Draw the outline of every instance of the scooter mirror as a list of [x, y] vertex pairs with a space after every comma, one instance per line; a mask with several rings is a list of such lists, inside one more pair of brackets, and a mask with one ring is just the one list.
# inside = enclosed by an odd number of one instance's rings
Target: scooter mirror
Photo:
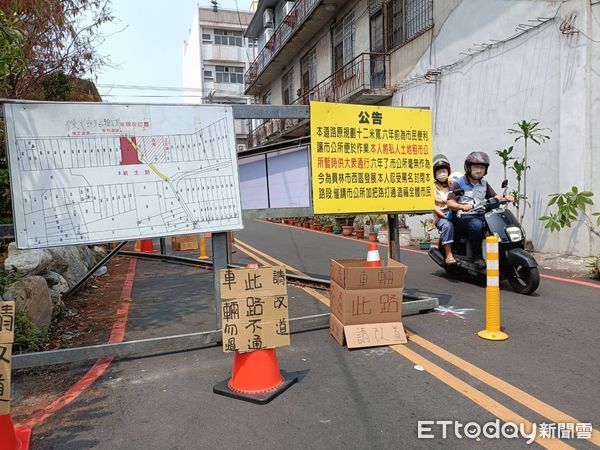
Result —
[[505, 189], [508, 185], [508, 180], [506, 179], [504, 180], [503, 181], [501, 187], [503, 189]]

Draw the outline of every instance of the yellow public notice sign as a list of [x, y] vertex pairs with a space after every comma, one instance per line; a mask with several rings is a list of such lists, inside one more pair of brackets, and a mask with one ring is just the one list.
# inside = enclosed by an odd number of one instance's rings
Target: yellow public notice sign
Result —
[[315, 214], [384, 212], [413, 212], [434, 210], [434, 194], [432, 168], [431, 112], [427, 109], [403, 108], [317, 102], [310, 102], [311, 154], [313, 209]]

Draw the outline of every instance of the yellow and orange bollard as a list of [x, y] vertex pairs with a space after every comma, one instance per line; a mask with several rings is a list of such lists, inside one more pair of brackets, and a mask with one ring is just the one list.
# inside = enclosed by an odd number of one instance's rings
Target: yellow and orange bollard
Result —
[[199, 254], [198, 259], [200, 260], [204, 260], [208, 259], [207, 251], [206, 246], [206, 239], [203, 233], [199, 237]]
[[489, 340], [504, 340], [508, 339], [508, 335], [501, 331], [500, 320], [500, 302], [499, 273], [499, 262], [498, 239], [496, 236], [490, 236], [486, 238], [486, 253], [487, 275], [486, 298], [486, 325], [485, 330], [478, 332], [479, 337]]

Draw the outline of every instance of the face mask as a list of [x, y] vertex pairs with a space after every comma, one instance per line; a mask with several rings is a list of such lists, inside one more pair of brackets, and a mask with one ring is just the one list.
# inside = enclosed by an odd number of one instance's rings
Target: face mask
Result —
[[471, 168], [471, 177], [476, 180], [478, 180], [482, 178], [485, 174], [485, 166], [479, 165], [473, 165]]
[[448, 179], [449, 174], [447, 170], [448, 169], [438, 169], [440, 170], [436, 171], [435, 176], [436, 180], [442, 183], [445, 183]]

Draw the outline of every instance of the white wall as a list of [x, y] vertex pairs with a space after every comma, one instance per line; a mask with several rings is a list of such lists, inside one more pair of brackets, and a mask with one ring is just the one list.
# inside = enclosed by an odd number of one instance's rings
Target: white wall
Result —
[[[198, 9], [196, 9], [188, 38], [184, 43], [183, 47], [182, 68], [182, 78], [183, 86], [186, 87], [201, 89], [202, 85], [201, 55], [200, 50], [201, 46], [200, 41], [200, 28], [198, 18]], [[201, 103], [201, 91], [192, 93], [193, 96], [184, 96], [183, 103]]]
[[[537, 250], [583, 255], [593, 252], [589, 232], [582, 226], [558, 234], [549, 234], [536, 218], [547, 213], [548, 194], [569, 189], [572, 184], [587, 189], [595, 189], [600, 198], [597, 179], [600, 175], [598, 160], [592, 170], [590, 109], [597, 113], [598, 106], [590, 100], [590, 85], [596, 87], [597, 94], [598, 72], [589, 71], [588, 57], [598, 69], [597, 51], [590, 54], [591, 43], [581, 34], [564, 35], [559, 29], [560, 24], [573, 12], [577, 12], [575, 26], [589, 35], [587, 10], [589, 6], [585, 0], [547, 1], [487, 0], [484, 8], [478, 0], [463, 0], [452, 12], [433, 41], [430, 52], [426, 51], [404, 80], [415, 79], [412, 84], [400, 83], [393, 99], [394, 106], [428, 106], [432, 108], [435, 150], [449, 156], [454, 168], [461, 170], [465, 155], [474, 150], [487, 151], [492, 159], [492, 169], [487, 179], [498, 189], [503, 176], [499, 158], [493, 152], [511, 145], [522, 155], [522, 141], [514, 143], [514, 137], [505, 132], [518, 120], [535, 118], [550, 129], [550, 141], [540, 146], [530, 144], [528, 194], [532, 207], [528, 212], [523, 227]], [[519, 24], [536, 24], [528, 20], [557, 15], [555, 19], [511, 40]], [[432, 68], [442, 69], [442, 74], [436, 83], [429, 83], [420, 76]], [[490, 42], [506, 41], [479, 53], [468, 50], [477, 48], [474, 44]], [[511, 186], [516, 187], [514, 177], [509, 175]]]

